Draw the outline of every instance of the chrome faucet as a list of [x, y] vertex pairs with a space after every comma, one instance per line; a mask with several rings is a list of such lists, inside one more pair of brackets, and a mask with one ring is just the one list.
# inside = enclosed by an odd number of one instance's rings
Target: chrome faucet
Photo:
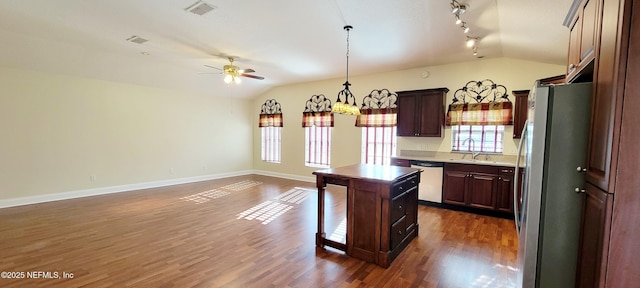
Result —
[[473, 151], [473, 150], [475, 147], [475, 141], [470, 137], [463, 140], [462, 145], [466, 145], [465, 144], [468, 140], [470, 143], [472, 158], [474, 160], [482, 153], [480, 152]]

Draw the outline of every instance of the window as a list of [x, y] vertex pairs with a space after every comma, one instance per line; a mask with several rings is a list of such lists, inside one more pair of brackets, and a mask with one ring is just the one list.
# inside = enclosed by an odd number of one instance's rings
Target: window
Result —
[[452, 130], [452, 151], [484, 152], [487, 153], [502, 153], [503, 149], [504, 125], [457, 125], [455, 126], [451, 126]]
[[321, 168], [329, 167], [330, 163], [331, 139], [331, 127], [324, 127], [312, 126], [310, 127], [305, 127], [305, 165], [315, 167], [323, 167]]
[[390, 165], [391, 156], [396, 156], [397, 139], [396, 134], [396, 126], [391, 127], [363, 127], [362, 132], [362, 163], [375, 164]]
[[262, 153], [261, 159], [266, 162], [281, 163], [281, 127], [261, 127], [262, 137]]

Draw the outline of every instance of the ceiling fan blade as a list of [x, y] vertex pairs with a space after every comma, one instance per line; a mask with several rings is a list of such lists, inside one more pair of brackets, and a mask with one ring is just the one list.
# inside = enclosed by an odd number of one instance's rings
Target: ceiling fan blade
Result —
[[261, 76], [259, 76], [248, 74], [243, 74], [245, 73], [239, 75], [241, 76], [255, 79], [262, 80], [265, 78]]
[[256, 71], [252, 69], [240, 69], [242, 70], [237, 71], [242, 74], [243, 73], [252, 73]]
[[215, 69], [219, 70], [223, 70], [223, 69], [216, 67], [208, 65], [204, 65], [204, 66]]

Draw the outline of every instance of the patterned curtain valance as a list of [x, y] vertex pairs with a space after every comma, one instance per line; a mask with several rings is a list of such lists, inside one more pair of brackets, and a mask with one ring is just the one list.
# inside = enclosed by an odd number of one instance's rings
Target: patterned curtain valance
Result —
[[387, 89], [379, 89], [381, 90], [373, 89], [371, 93], [363, 98], [363, 102], [360, 111], [360, 115], [357, 116], [355, 126], [358, 127], [390, 127], [397, 126], [397, 94], [391, 92]]
[[466, 85], [455, 92], [453, 100], [448, 109], [446, 120], [446, 125], [513, 125], [512, 108], [512, 104], [509, 100], [506, 87], [502, 85], [495, 84], [492, 80], [487, 79], [482, 81], [469, 81]]
[[453, 125], [513, 125], [512, 108], [512, 102], [495, 102], [493, 103], [482, 103], [450, 104], [446, 119], [446, 125], [452, 126]]
[[269, 99], [262, 105], [259, 119], [259, 127], [283, 127], [283, 117], [281, 109], [281, 105], [274, 99]]
[[314, 95], [306, 102], [302, 120], [302, 127], [310, 127], [314, 126], [319, 127], [334, 127], [334, 116], [331, 112], [331, 101], [322, 94], [318, 95]]

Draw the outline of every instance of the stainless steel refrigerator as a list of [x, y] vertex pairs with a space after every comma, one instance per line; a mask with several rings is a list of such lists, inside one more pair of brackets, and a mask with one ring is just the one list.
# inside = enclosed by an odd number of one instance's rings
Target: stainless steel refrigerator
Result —
[[[514, 207], [518, 208], [518, 201], [522, 205], [521, 209], [514, 209], [516, 226], [518, 233], [518, 248], [517, 287], [540, 287], [544, 288], [563, 287], [575, 287], [575, 281], [583, 200], [584, 174], [583, 169], [586, 159], [591, 100], [591, 83], [583, 83], [560, 85], [541, 85], [537, 80], [529, 95], [528, 102], [528, 116], [518, 148], [518, 162], [523, 154], [523, 165], [524, 173], [522, 182], [514, 181], [515, 188]], [[522, 185], [522, 197], [517, 197], [518, 185]]]

